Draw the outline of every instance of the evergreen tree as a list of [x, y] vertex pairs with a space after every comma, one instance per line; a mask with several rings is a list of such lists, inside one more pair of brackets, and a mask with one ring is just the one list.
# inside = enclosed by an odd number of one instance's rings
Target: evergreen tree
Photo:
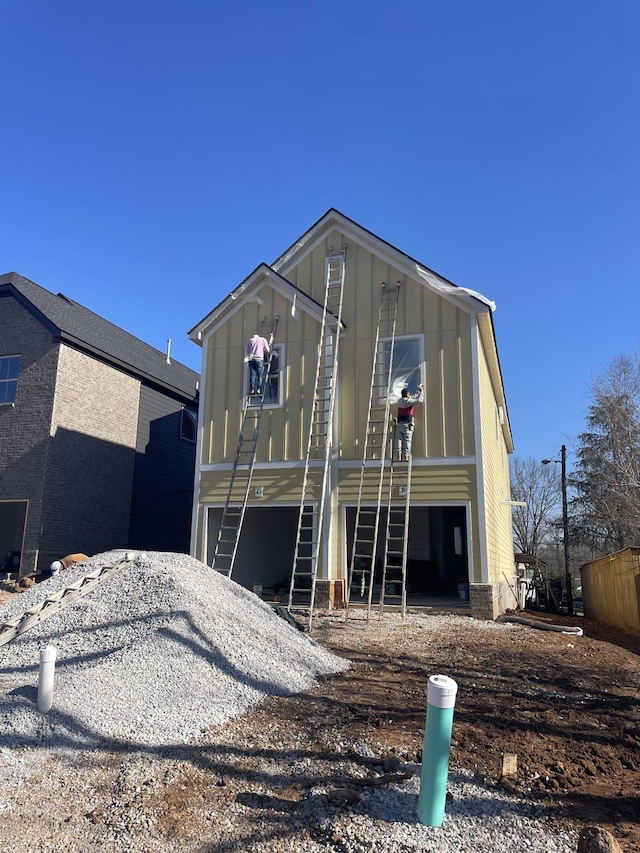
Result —
[[574, 535], [598, 554], [607, 554], [625, 547], [640, 545], [640, 363], [638, 355], [617, 357], [591, 384], [590, 391], [592, 401], [587, 413], [587, 429], [578, 438], [576, 453], [577, 464], [571, 482], [575, 495], [572, 510]]

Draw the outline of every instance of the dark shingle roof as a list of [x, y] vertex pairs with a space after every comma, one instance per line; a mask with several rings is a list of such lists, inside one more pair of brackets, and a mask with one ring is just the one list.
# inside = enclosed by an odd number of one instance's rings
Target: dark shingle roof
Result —
[[55, 294], [16, 273], [0, 274], [0, 296], [12, 295], [56, 336], [64, 343], [89, 353], [148, 384], [157, 386], [166, 392], [191, 399], [195, 397], [199, 374], [179, 362], [172, 360], [169, 364], [165, 354], [99, 316], [70, 298], [61, 294]]

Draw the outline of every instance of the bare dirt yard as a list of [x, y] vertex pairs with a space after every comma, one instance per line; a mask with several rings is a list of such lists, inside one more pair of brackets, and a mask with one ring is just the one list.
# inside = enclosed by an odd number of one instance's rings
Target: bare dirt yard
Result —
[[[338, 836], [319, 840], [305, 824], [305, 798], [311, 785], [323, 779], [336, 793], [335, 809], [348, 810], [350, 798], [367, 783], [366, 746], [391, 779], [401, 763], [421, 761], [428, 676], [441, 673], [454, 678], [458, 684], [450, 767], [471, 771], [475, 777], [543, 803], [552, 823], [562, 826], [600, 825], [611, 832], [625, 853], [640, 853], [640, 638], [630, 637], [587, 619], [532, 613], [517, 614], [533, 621], [583, 627], [583, 637], [517, 625], [508, 630], [473, 630], [473, 621], [455, 617], [436, 634], [424, 628], [431, 615], [411, 613], [405, 621], [393, 616], [345, 619], [341, 613], [325, 613], [316, 618], [311, 637], [353, 663], [345, 672], [319, 681], [307, 692], [289, 697], [272, 697], [241, 717], [203, 733], [199, 744], [176, 750], [96, 752], [45, 761], [22, 779], [19, 788], [9, 793], [0, 816], [0, 840], [18, 851], [203, 851], [300, 849], [342, 850]], [[517, 755], [516, 776], [502, 776], [504, 753]], [[384, 784], [379, 775], [370, 784]]]
[[[330, 648], [355, 662], [352, 669], [319, 687], [321, 694], [288, 700], [301, 711], [305, 701], [312, 707], [319, 701], [339, 710], [350, 735], [365, 738], [375, 727], [377, 740], [387, 748], [409, 758], [421, 758], [425, 709], [425, 682], [428, 675], [443, 672], [458, 682], [450, 766], [466, 768], [506, 788], [548, 801], [552, 813], [579, 826], [595, 824], [608, 828], [626, 853], [640, 853], [640, 640], [588, 619], [527, 612], [517, 614], [532, 621], [583, 627], [583, 637], [530, 628], [515, 632], [485, 632], [470, 636], [443, 637], [443, 643], [421, 645], [413, 633], [409, 644], [402, 643], [402, 628], [394, 638], [374, 637], [363, 647], [355, 647], [349, 632], [335, 628], [319, 629], [316, 636]], [[501, 777], [505, 752], [517, 755], [517, 777]]]

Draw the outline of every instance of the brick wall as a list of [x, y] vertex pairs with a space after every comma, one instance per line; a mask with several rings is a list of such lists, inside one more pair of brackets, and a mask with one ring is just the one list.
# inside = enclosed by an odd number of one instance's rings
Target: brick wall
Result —
[[513, 590], [515, 583], [515, 578], [511, 578], [511, 585], [506, 581], [491, 583], [470, 583], [469, 597], [472, 617], [477, 619], [493, 621], [499, 616], [504, 614], [509, 609], [514, 609], [516, 605]]
[[20, 366], [15, 405], [0, 405], [0, 500], [15, 501], [27, 501], [28, 505], [21, 571], [26, 575], [34, 570], [37, 557], [45, 474], [48, 460], [49, 432], [55, 387], [57, 364], [57, 347], [53, 342], [51, 333], [12, 297], [2, 297], [0, 301], [0, 355], [20, 355]]
[[44, 491], [41, 537], [41, 567], [46, 567], [56, 557], [72, 552], [94, 553], [127, 546], [138, 415], [140, 386], [137, 380], [85, 354], [61, 344], [59, 355], [57, 387], [51, 420], [49, 457]]

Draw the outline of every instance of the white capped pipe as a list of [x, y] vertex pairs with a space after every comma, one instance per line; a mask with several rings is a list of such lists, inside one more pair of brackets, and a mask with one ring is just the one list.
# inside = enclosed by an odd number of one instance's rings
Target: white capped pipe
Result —
[[458, 686], [455, 680], [444, 675], [435, 675], [428, 678], [427, 699], [428, 704], [438, 708], [454, 708]]
[[53, 700], [53, 693], [55, 664], [57, 652], [55, 647], [48, 646], [40, 650], [40, 663], [38, 689], [38, 708], [41, 713], [48, 713], [52, 706]]

